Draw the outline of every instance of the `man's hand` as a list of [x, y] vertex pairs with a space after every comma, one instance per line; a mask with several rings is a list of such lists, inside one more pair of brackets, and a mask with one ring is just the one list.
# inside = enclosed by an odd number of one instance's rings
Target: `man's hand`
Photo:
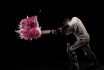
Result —
[[70, 48], [69, 46], [68, 51], [74, 51], [74, 50], [71, 46]]
[[53, 34], [57, 34], [56, 30], [54, 29], [53, 29], [49, 31], [51, 32], [49, 33]]
[[62, 33], [62, 28], [58, 28], [57, 31], [58, 33]]
[[62, 28], [57, 28], [59, 29], [54, 30], [56, 29], [52, 29], [51, 32], [50, 30], [51, 34], [57, 34], [62, 33]]
[[70, 51], [74, 51], [75, 50], [68, 42], [67, 44], [67, 52]]

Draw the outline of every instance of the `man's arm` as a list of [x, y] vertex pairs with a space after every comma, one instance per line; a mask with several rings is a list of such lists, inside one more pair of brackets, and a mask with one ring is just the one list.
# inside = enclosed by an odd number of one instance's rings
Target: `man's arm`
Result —
[[63, 34], [64, 31], [68, 29], [67, 28], [70, 26], [66, 25], [59, 28], [50, 30], [42, 30], [41, 33], [44, 34]]

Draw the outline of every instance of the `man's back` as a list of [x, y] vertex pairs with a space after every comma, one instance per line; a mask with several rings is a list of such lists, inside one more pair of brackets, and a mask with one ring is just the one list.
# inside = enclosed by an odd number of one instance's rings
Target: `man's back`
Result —
[[73, 17], [69, 23], [68, 21], [69, 28], [68, 28], [64, 31], [66, 35], [70, 35], [68, 34], [73, 33], [79, 41], [79, 39], [90, 39], [89, 35], [85, 27], [80, 19], [76, 17]]

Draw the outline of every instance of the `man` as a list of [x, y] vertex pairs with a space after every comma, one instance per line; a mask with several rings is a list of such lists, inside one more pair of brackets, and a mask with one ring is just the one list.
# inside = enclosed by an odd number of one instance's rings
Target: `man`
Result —
[[72, 46], [68, 43], [67, 44], [68, 49], [67, 47], [68, 52], [72, 67], [71, 69], [74, 67], [72, 66], [76, 66], [74, 68], [76, 67], [77, 70], [79, 70], [79, 66], [76, 53], [75, 52], [76, 49], [81, 48], [84, 52], [87, 57], [88, 55], [89, 60], [96, 65], [98, 65], [98, 62], [95, 55], [94, 54], [91, 50], [89, 45], [90, 37], [85, 27], [80, 19], [76, 17], [73, 17], [71, 20], [67, 18], [66, 20], [65, 18], [64, 26], [63, 27], [58, 29], [59, 30], [55, 30], [55, 31], [51, 33], [59, 33], [67, 35], [66, 36], [72, 33], [74, 34], [77, 40]]

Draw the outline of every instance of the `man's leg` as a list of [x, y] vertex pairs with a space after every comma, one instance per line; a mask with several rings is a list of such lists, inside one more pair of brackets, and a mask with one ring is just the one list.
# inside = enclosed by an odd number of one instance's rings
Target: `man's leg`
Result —
[[73, 69], [78, 70], [79, 70], [79, 64], [77, 59], [77, 55], [76, 55], [75, 51], [73, 51], [69, 50], [70, 46], [69, 42], [68, 44], [67, 42], [67, 51], [69, 56], [70, 66], [70, 70], [75, 70]]
[[89, 39], [82, 39], [78, 40], [71, 46], [68, 42], [67, 46], [69, 47], [67, 47], [69, 51], [68, 50], [69, 56], [69, 58], [72, 59], [71, 62], [73, 65], [77, 65], [78, 70], [79, 69], [79, 65], [77, 60], [77, 56], [75, 52], [75, 50], [84, 46], [88, 44], [89, 43]]
[[100, 64], [97, 59], [95, 55], [91, 50], [89, 44], [86, 45], [82, 47], [82, 48], [85, 54], [88, 58], [90, 61], [91, 62], [95, 64], [97, 66], [101, 65]]

